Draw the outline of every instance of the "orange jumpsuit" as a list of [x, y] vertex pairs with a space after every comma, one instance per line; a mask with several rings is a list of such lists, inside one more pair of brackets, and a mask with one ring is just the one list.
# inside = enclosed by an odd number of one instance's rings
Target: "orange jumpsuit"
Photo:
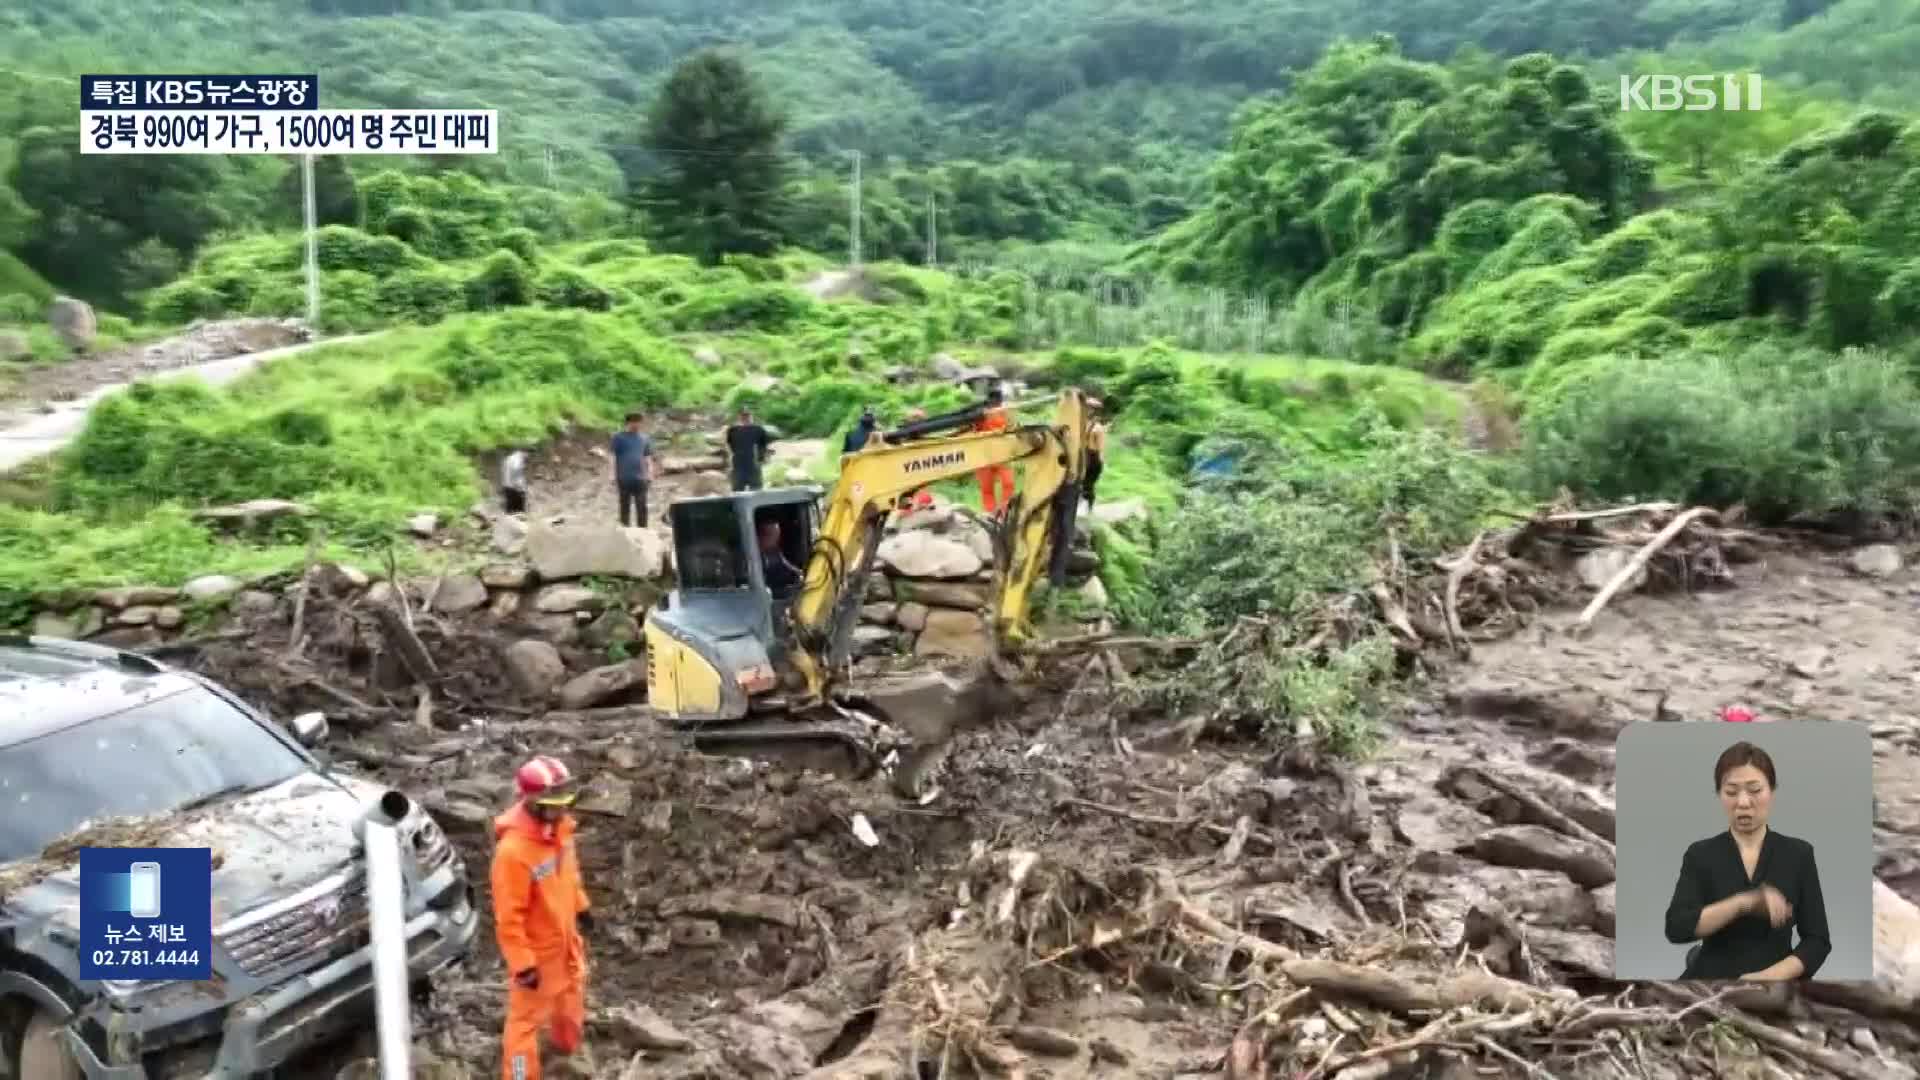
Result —
[[[540, 1076], [540, 1036], [544, 1030], [555, 1050], [569, 1055], [579, 1048], [583, 1037], [586, 974], [585, 951], [576, 918], [589, 909], [574, 841], [574, 822], [568, 817], [550, 825], [534, 817], [521, 803], [495, 818], [496, 847], [490, 871], [497, 941], [507, 968], [509, 992], [503, 1039], [502, 1074], [505, 1080], [537, 1080]], [[513, 975], [529, 968], [539, 969], [538, 987], [530, 990], [513, 981]]]
[[[1003, 506], [1010, 507], [1014, 497], [1014, 474], [1010, 465], [1001, 464], [980, 468], [977, 472], [983, 509], [989, 513], [995, 512]], [[995, 408], [986, 412], [975, 425], [974, 430], [978, 432], [999, 431], [1008, 429], [1009, 421], [1004, 408]]]

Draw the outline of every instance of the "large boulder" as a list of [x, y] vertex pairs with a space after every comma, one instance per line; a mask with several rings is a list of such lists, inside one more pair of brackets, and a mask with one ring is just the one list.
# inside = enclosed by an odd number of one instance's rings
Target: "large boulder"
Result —
[[487, 604], [489, 597], [487, 588], [481, 579], [471, 574], [459, 573], [441, 578], [433, 595], [433, 611], [450, 614], [460, 614], [475, 610]]
[[570, 679], [558, 689], [558, 702], [562, 709], [576, 710], [599, 706], [645, 685], [647, 677], [647, 665], [644, 659], [637, 659], [593, 669]]
[[1850, 563], [1856, 572], [1869, 577], [1885, 578], [1899, 572], [1904, 562], [1899, 549], [1889, 544], [1875, 544], [1860, 549], [1851, 554]]
[[902, 577], [952, 580], [970, 578], [981, 571], [986, 564], [979, 554], [962, 541], [926, 531], [909, 531], [896, 534], [883, 540], [876, 553], [880, 563]]
[[991, 653], [992, 640], [986, 621], [977, 614], [951, 609], [936, 609], [929, 612], [925, 625], [916, 642], [915, 654], [924, 657], [953, 657], [975, 659], [988, 657]]
[[515, 642], [505, 652], [505, 665], [508, 676], [516, 688], [529, 701], [543, 702], [549, 699], [566, 674], [566, 668], [556, 648], [547, 642], [529, 639]]
[[968, 611], [974, 611], [988, 608], [991, 599], [989, 586], [967, 582], [902, 580], [896, 582], [897, 594], [903, 601], [917, 603], [930, 608], [950, 608]]
[[667, 563], [667, 544], [656, 534], [644, 528], [628, 528], [615, 523], [548, 524], [539, 522], [528, 529], [524, 555], [544, 581], [558, 581], [590, 575], [651, 579], [663, 574]]
[[521, 554], [525, 549], [527, 537], [527, 526], [523, 519], [517, 516], [501, 516], [491, 522], [491, 544], [494, 550], [500, 554], [512, 556]]
[[48, 318], [52, 330], [68, 348], [78, 351], [88, 348], [96, 338], [97, 322], [93, 309], [83, 301], [61, 295], [54, 299], [49, 309]]
[[1114, 502], [1105, 502], [1097, 504], [1092, 510], [1089, 516], [1094, 522], [1110, 525], [1115, 525], [1132, 520], [1145, 520], [1148, 515], [1148, 509], [1144, 501], [1139, 499], [1130, 499]]
[[553, 614], [569, 613], [603, 607], [606, 601], [602, 595], [586, 587], [574, 585], [556, 584], [542, 589], [534, 598], [535, 608], [542, 613]]
[[234, 577], [223, 575], [208, 575], [189, 580], [181, 591], [189, 601], [196, 603], [211, 603], [223, 600], [242, 589], [243, 583]]
[[1899, 895], [1884, 883], [1875, 880], [1873, 895], [1873, 926], [1874, 930], [1873, 979], [1878, 989], [1910, 1011], [1920, 1004], [1920, 907]]

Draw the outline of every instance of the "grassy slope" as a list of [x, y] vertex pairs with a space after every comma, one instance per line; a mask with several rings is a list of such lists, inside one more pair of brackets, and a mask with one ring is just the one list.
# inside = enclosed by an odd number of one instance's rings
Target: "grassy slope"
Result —
[[[217, 539], [186, 517], [192, 506], [259, 497], [295, 498], [312, 503], [331, 543], [366, 554], [398, 535], [406, 515], [429, 509], [457, 515], [479, 495], [470, 455], [508, 443], [541, 439], [572, 425], [611, 427], [630, 406], [714, 409], [749, 401], [790, 436], [834, 437], [867, 402], [895, 420], [911, 405], [950, 408], [961, 396], [949, 388], [901, 390], [879, 380], [883, 366], [922, 363], [936, 348], [957, 347], [952, 331], [974, 320], [991, 337], [979, 290], [957, 283], [921, 304], [816, 303], [782, 284], [753, 281], [739, 270], [699, 270], [679, 259], [630, 255], [581, 268], [605, 281], [647, 279], [658, 291], [605, 313], [537, 308], [457, 316], [437, 326], [401, 329], [373, 343], [318, 350], [215, 391], [190, 382], [137, 390], [103, 403], [77, 443], [36, 477], [15, 481], [0, 511], [0, 590], [178, 580], [195, 574], [285, 567], [305, 556], [300, 526], [246, 546]], [[1039, 385], [1069, 379], [1101, 387], [1121, 408], [1107, 498], [1141, 497], [1166, 510], [1189, 457], [1220, 430], [1262, 445], [1338, 449], [1363, 402], [1410, 425], [1449, 420], [1452, 396], [1409, 373], [1276, 358], [1210, 358], [1155, 349], [1020, 355], [975, 348]], [[763, 400], [738, 388], [749, 368], [778, 374], [791, 388]], [[728, 359], [718, 370], [694, 363], [693, 350], [710, 342]], [[879, 350], [851, 363], [846, 345], [857, 334]], [[948, 493], [971, 500], [970, 485], [959, 483]], [[1177, 383], [1161, 382], [1171, 364]]]

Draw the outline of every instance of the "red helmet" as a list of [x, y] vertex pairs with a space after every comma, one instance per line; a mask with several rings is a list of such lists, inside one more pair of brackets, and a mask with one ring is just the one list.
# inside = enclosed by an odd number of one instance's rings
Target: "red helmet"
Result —
[[537, 756], [520, 767], [516, 774], [516, 786], [519, 797], [539, 802], [542, 796], [561, 793], [572, 786], [573, 776], [566, 766], [556, 758], [545, 756]]
[[1721, 719], [1726, 722], [1751, 722], [1755, 721], [1755, 715], [1749, 710], [1736, 706], [1731, 706], [1724, 709], [1721, 715]]

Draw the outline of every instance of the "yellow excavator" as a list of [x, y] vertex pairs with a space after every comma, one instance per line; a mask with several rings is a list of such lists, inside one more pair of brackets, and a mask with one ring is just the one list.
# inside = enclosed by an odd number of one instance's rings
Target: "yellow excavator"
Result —
[[[842, 456], [838, 480], [827, 493], [816, 487], [789, 487], [677, 501], [669, 507], [677, 585], [646, 617], [649, 704], [657, 716], [709, 752], [743, 753], [798, 744], [847, 754], [857, 775], [886, 765], [899, 792], [916, 795], [921, 774], [966, 712], [982, 710], [983, 677], [1030, 636], [1029, 606], [1043, 573], [1056, 585], [1064, 582], [1084, 473], [1091, 411], [1080, 390], [1060, 392], [1052, 422], [973, 430], [990, 408], [1018, 408], [985, 401], [879, 434], [862, 449]], [[931, 484], [1002, 464], [1020, 467], [1015, 501], [995, 526], [991, 624], [996, 656], [968, 682], [914, 680], [852, 688], [848, 676], [854, 633], [887, 518], [911, 495]]]

